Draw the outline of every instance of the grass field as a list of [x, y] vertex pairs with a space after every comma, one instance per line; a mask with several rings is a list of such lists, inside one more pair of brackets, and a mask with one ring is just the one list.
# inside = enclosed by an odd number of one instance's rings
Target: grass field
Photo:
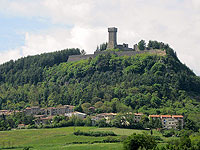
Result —
[[[141, 133], [145, 132], [150, 133], [150, 131], [140, 130], [130, 129], [108, 128], [85, 127], [66, 127], [64, 128], [42, 129], [26, 129], [22, 130], [2, 131], [0, 133], [0, 148], [16, 147], [12, 149], [14, 149], [18, 150], [22, 149], [27, 146], [33, 147], [30, 149], [33, 150], [85, 150], [100, 150], [104, 149], [109, 150], [120, 150], [124, 149], [121, 147], [123, 147], [122, 143], [105, 143], [85, 144], [72, 144], [72, 142], [86, 142], [101, 141], [107, 137], [99, 137], [81, 136], [77, 136], [73, 135], [73, 132], [78, 130], [85, 131], [112, 131], [118, 135], [130, 135], [133, 133]], [[160, 136], [166, 141], [167, 139], [163, 137], [162, 136], [159, 132], [155, 131], [154, 130], [154, 135]]]

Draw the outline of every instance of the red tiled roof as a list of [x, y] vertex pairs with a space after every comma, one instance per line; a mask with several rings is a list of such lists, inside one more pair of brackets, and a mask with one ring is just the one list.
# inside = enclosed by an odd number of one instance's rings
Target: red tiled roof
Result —
[[134, 113], [134, 115], [139, 116], [143, 115], [143, 113]]
[[183, 118], [183, 116], [181, 115], [172, 115], [172, 118]]
[[163, 117], [167, 118], [171, 118], [171, 115], [161, 115], [162, 118], [165, 118]]
[[25, 126], [25, 124], [20, 124], [17, 126]]
[[159, 118], [161, 116], [159, 115], [149, 115], [149, 117], [155, 118]]
[[55, 109], [55, 107], [49, 107], [46, 109]]

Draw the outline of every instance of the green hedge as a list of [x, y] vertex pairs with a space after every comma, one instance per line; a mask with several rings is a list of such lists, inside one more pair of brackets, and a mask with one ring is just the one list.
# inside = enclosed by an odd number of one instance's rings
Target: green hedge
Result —
[[110, 131], [103, 132], [101, 131], [94, 131], [84, 132], [79, 130], [75, 132], [72, 134], [79, 136], [77, 135], [89, 136], [93, 136], [97, 137], [104, 136], [117, 136], [114, 132]]

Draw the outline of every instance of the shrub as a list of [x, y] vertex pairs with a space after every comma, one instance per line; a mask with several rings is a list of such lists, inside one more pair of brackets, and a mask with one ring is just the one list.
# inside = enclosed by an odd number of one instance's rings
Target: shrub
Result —
[[79, 136], [77, 135], [89, 136], [93, 136], [97, 137], [104, 136], [117, 136], [114, 132], [110, 131], [105, 132], [99, 131], [94, 131], [84, 132], [79, 130], [75, 132], [72, 134]]
[[126, 139], [123, 143], [124, 147], [124, 150], [132, 150], [145, 149], [149, 150], [147, 149], [154, 149], [157, 145], [157, 143], [156, 143], [154, 138], [152, 136], [144, 134], [134, 134], [136, 133], [133, 134]]

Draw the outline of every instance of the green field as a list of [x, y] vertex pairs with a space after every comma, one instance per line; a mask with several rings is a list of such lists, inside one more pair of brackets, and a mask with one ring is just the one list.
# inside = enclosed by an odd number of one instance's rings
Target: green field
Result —
[[[121, 147], [123, 147], [122, 143], [106, 143], [84, 144], [72, 144], [72, 142], [86, 142], [101, 141], [108, 137], [99, 137], [81, 136], [77, 136], [73, 135], [73, 132], [78, 130], [85, 131], [112, 131], [117, 134], [119, 138], [124, 135], [130, 135], [133, 133], [141, 133], [145, 132], [149, 133], [149, 131], [141, 130], [130, 129], [108, 128], [85, 127], [66, 127], [64, 128], [42, 129], [26, 129], [22, 130], [2, 131], [0, 133], [0, 148], [5, 148], [3, 149], [14, 147], [13, 149], [19, 150], [24, 148], [24, 147], [28, 146], [32, 147], [31, 150], [60, 150], [58, 149], [65, 150], [86, 150], [84, 149], [91, 150], [100, 150], [104, 149], [109, 150], [120, 150], [124, 149]], [[155, 131], [154, 130], [154, 135], [157, 135], [162, 136], [159, 132]], [[162, 138], [166, 140], [166, 139], [162, 137]]]

